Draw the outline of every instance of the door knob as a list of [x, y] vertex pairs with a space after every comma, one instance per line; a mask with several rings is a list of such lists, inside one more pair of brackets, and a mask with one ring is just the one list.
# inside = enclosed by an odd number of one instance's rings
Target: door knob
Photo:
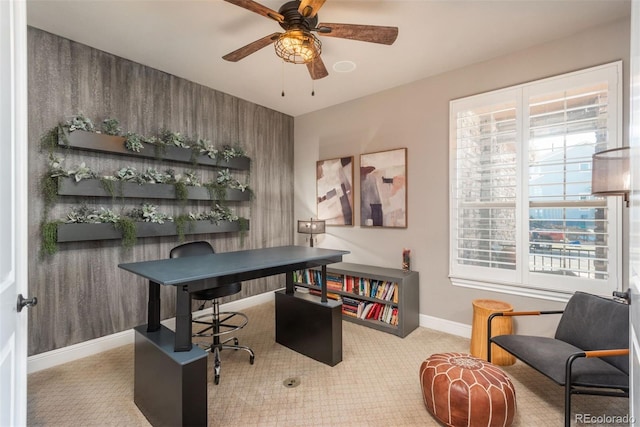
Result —
[[22, 294], [18, 294], [17, 305], [17, 312], [21, 312], [24, 307], [30, 307], [36, 305], [37, 305], [37, 298], [35, 297], [25, 299]]

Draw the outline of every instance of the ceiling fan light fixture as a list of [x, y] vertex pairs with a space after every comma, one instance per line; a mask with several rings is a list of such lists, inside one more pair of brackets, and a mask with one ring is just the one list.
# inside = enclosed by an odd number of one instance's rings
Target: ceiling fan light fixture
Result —
[[307, 31], [300, 29], [290, 29], [280, 35], [274, 43], [276, 54], [285, 61], [296, 64], [304, 64], [312, 62], [321, 54], [321, 43], [316, 36]]

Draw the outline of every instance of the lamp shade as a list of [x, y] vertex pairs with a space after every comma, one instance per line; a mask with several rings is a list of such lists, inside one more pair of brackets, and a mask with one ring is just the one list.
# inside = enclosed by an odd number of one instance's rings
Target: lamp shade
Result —
[[317, 234], [321, 234], [325, 233], [325, 220], [315, 220], [311, 219], [309, 220], [298, 220], [298, 232], [304, 234], [310, 234], [312, 235]]
[[592, 194], [605, 196], [618, 195], [627, 196], [630, 189], [630, 151], [629, 147], [623, 147], [606, 150], [596, 153], [592, 156]]

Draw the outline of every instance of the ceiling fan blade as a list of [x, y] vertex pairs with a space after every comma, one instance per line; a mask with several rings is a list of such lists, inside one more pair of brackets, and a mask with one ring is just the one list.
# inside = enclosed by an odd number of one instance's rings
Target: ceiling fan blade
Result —
[[222, 57], [225, 60], [232, 62], [236, 62], [257, 51], [273, 43], [278, 37], [281, 33], [276, 32], [266, 36], [236, 50]]
[[394, 43], [398, 35], [398, 27], [365, 25], [330, 23], [322, 23], [317, 25], [316, 31], [322, 36], [342, 38], [389, 45]]
[[315, 16], [326, 0], [302, 0], [298, 9], [299, 13], [304, 17], [311, 18]]
[[225, 1], [261, 15], [275, 20], [279, 22], [284, 22], [284, 16], [279, 13], [252, 0], [225, 0]]
[[314, 61], [306, 64], [311, 77], [314, 81], [328, 76], [328, 72], [320, 56], [318, 56]]

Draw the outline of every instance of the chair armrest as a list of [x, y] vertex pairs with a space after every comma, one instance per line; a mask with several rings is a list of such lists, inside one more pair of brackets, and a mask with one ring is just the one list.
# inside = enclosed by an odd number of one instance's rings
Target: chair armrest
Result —
[[629, 349], [609, 349], [607, 350], [599, 350], [585, 351], [584, 353], [586, 358], [593, 357], [603, 357], [618, 356], [629, 355], [630, 352]]
[[552, 311], [530, 311], [510, 312], [494, 313], [492, 314], [504, 316], [527, 316], [536, 315], [557, 314], [561, 314], [565, 311], [561, 310], [556, 310]]
[[488, 333], [488, 337], [489, 341], [491, 337], [491, 328], [493, 317], [504, 316], [510, 317], [515, 316], [531, 316], [538, 315], [557, 314], [561, 314], [565, 311], [561, 310], [554, 310], [552, 311], [530, 311], [508, 312], [495, 312], [490, 314], [488, 318], [488, 322], [487, 329]]
[[492, 336], [491, 332], [492, 324], [494, 317], [503, 316], [511, 317], [516, 316], [529, 316], [538, 315], [557, 314], [561, 314], [565, 311], [561, 310], [555, 310], [551, 311], [535, 311], [503, 312], [495, 312], [490, 314], [487, 321], [487, 361], [491, 362], [491, 340]]
[[629, 354], [629, 349], [608, 349], [606, 350], [596, 350], [586, 351], [574, 353], [569, 356], [566, 361], [565, 376], [565, 386], [570, 388], [571, 384], [572, 372], [572, 365], [575, 360], [579, 358], [598, 357], [602, 357], [623, 356]]

